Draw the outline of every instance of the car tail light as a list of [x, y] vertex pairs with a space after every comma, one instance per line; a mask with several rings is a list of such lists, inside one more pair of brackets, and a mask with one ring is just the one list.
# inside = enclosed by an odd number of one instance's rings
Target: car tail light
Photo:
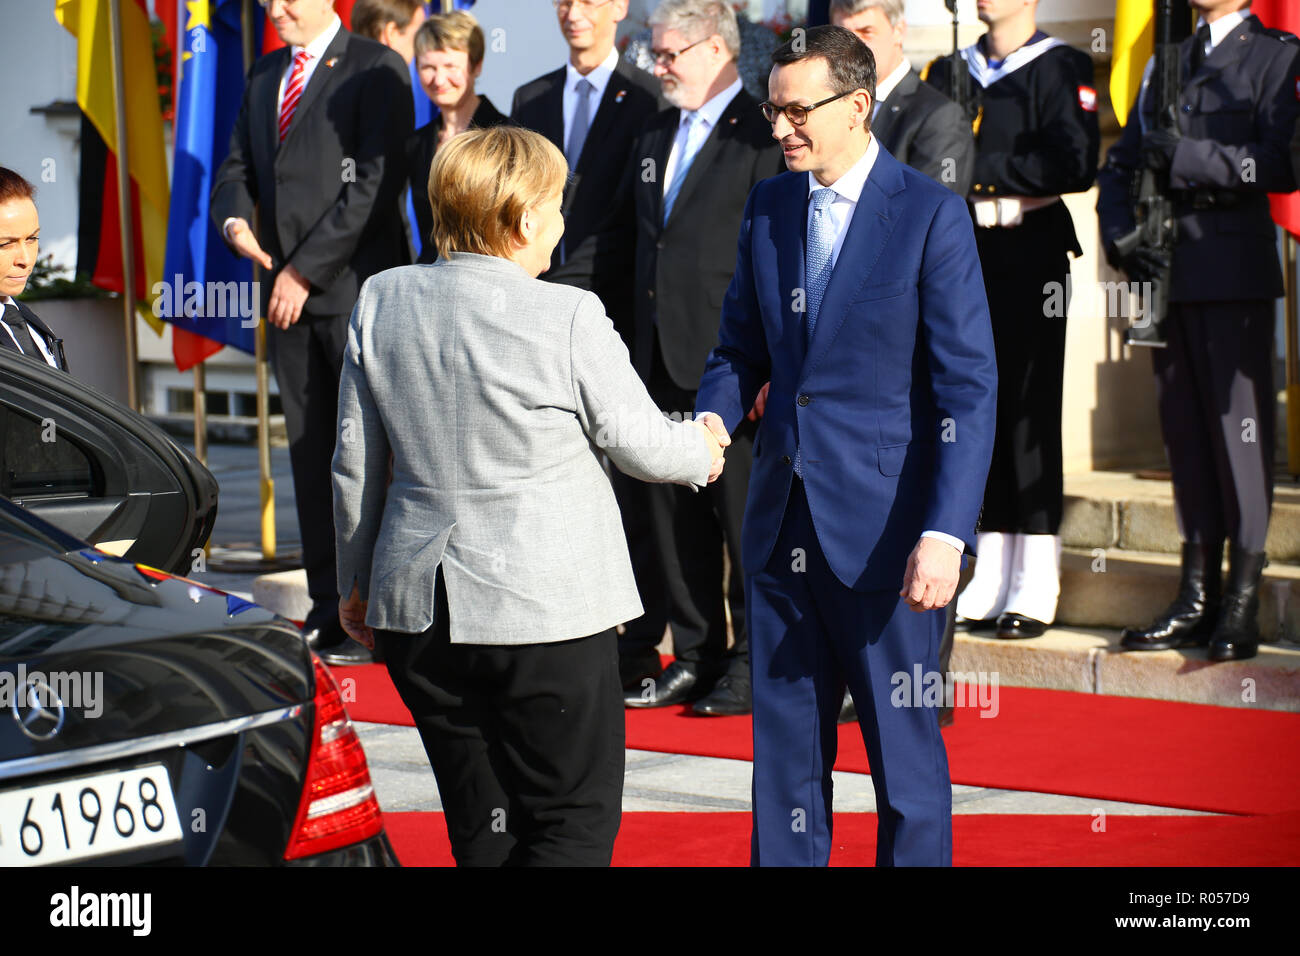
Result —
[[371, 782], [363, 750], [345, 710], [338, 686], [332, 675], [319, 658], [313, 655], [315, 678], [315, 723], [303, 794], [285, 856], [287, 861], [328, 851], [359, 842], [383, 832], [382, 814]]

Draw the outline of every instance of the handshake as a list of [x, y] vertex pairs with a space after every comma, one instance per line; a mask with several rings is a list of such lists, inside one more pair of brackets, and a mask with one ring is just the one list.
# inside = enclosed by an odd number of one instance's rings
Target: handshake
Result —
[[712, 459], [708, 482], [711, 483], [719, 477], [724, 467], [724, 450], [732, 441], [720, 417], [716, 413], [707, 412], [693, 420], [691, 424], [697, 427], [706, 438]]

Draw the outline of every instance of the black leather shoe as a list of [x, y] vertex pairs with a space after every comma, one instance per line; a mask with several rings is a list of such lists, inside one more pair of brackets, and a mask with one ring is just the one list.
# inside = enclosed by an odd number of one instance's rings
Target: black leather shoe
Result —
[[750, 714], [752, 710], [752, 694], [750, 681], [747, 676], [724, 674], [706, 696], [696, 701], [692, 709], [695, 714], [705, 716], [729, 716]]
[[639, 694], [645, 686], [644, 681], [649, 680], [658, 681], [663, 673], [663, 669], [657, 653], [651, 658], [645, 658], [639, 657], [630, 659], [620, 656], [619, 662], [620, 680], [624, 692], [633, 691]]
[[842, 724], [858, 721], [858, 714], [852, 696], [846, 687], [840, 711], [837, 719], [837, 723]]
[[1045, 633], [1048, 625], [1041, 621], [1013, 612], [1006, 612], [999, 616], [997, 623], [996, 637], [1000, 639], [1021, 639], [1038, 637]]
[[318, 653], [334, 648], [350, 640], [337, 618], [331, 621], [323, 621], [320, 625], [309, 628], [304, 624], [303, 635], [309, 648]]
[[1208, 658], [1216, 662], [1247, 659], [1256, 656], [1261, 638], [1257, 619], [1259, 604], [1258, 589], [1266, 559], [1265, 552], [1251, 553], [1234, 546], [1229, 549], [1230, 568], [1219, 615], [1210, 641]]
[[1121, 647], [1127, 650], [1163, 650], [1207, 645], [1218, 615], [1222, 589], [1221, 584], [1222, 541], [1214, 546], [1184, 542], [1182, 549], [1182, 563], [1179, 590], [1174, 600], [1152, 624], [1145, 628], [1127, 628], [1121, 633]]
[[698, 674], [698, 665], [689, 662], [673, 661], [652, 684], [624, 691], [624, 702], [627, 707], [638, 708], [660, 707], [691, 702], [704, 695], [705, 688]]
[[980, 619], [967, 619], [957, 615], [954, 619], [953, 627], [955, 631], [966, 632], [971, 632], [985, 630], [992, 630], [998, 625], [998, 618]]
[[330, 666], [343, 666], [369, 664], [374, 662], [374, 657], [370, 650], [349, 638], [343, 644], [327, 648], [318, 654], [322, 661]]

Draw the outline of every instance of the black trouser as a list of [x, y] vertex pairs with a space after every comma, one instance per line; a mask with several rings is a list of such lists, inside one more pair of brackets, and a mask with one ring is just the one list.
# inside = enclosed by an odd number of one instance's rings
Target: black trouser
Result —
[[376, 630], [390, 676], [415, 721], [436, 778], [453, 853], [459, 866], [542, 865], [608, 866], [620, 822], [625, 759], [624, 715], [614, 630], [564, 642], [521, 645], [450, 644], [446, 588], [437, 574], [434, 624], [421, 634]]
[[349, 316], [316, 317], [303, 314], [297, 323], [282, 331], [268, 324], [268, 351], [277, 381], [288, 438], [304, 568], [315, 615], [338, 613], [332, 479], [332, 459], [335, 447], [339, 387]]
[[[740, 538], [751, 467], [755, 422], [744, 421], [731, 436], [732, 442], [725, 450], [725, 467], [719, 479], [697, 492], [674, 484], [652, 484], [647, 487], [651, 522], [668, 598], [668, 621], [673, 637], [674, 654], [677, 659], [698, 664], [707, 673], [748, 677], [748, 641], [745, 623], [744, 572], [740, 555]], [[676, 386], [664, 366], [656, 338], [648, 392], [662, 411], [692, 416], [697, 393]], [[734, 646], [727, 650], [726, 606], [730, 608]], [[723, 592], [724, 550], [730, 563], [725, 604]]]
[[1021, 226], [975, 229], [992, 323], [998, 378], [995, 442], [987, 481], [979, 530], [1029, 534], [1058, 534], [1063, 510], [1063, 474], [1061, 424], [1069, 260], [1061, 233], [1060, 213], [1052, 205], [1026, 214]]
[[1226, 538], [1248, 552], [1264, 551], [1273, 493], [1275, 406], [1273, 375], [1274, 301], [1268, 300], [1230, 302], [1174, 303], [1166, 322], [1167, 348], [1152, 350], [1164, 442], [1172, 473], [1174, 494], [1181, 533], [1187, 542], [1214, 545]]

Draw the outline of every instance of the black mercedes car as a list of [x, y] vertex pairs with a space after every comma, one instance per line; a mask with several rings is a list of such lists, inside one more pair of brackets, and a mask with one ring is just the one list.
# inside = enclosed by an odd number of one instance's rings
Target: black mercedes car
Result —
[[[0, 350], [0, 865], [80, 864], [247, 865], [396, 865], [363, 753], [334, 680], [290, 622], [254, 604], [160, 569], [185, 570], [213, 527], [217, 483], [202, 465], [147, 420], [60, 373]], [[90, 546], [82, 536], [119, 543], [120, 559]]]

